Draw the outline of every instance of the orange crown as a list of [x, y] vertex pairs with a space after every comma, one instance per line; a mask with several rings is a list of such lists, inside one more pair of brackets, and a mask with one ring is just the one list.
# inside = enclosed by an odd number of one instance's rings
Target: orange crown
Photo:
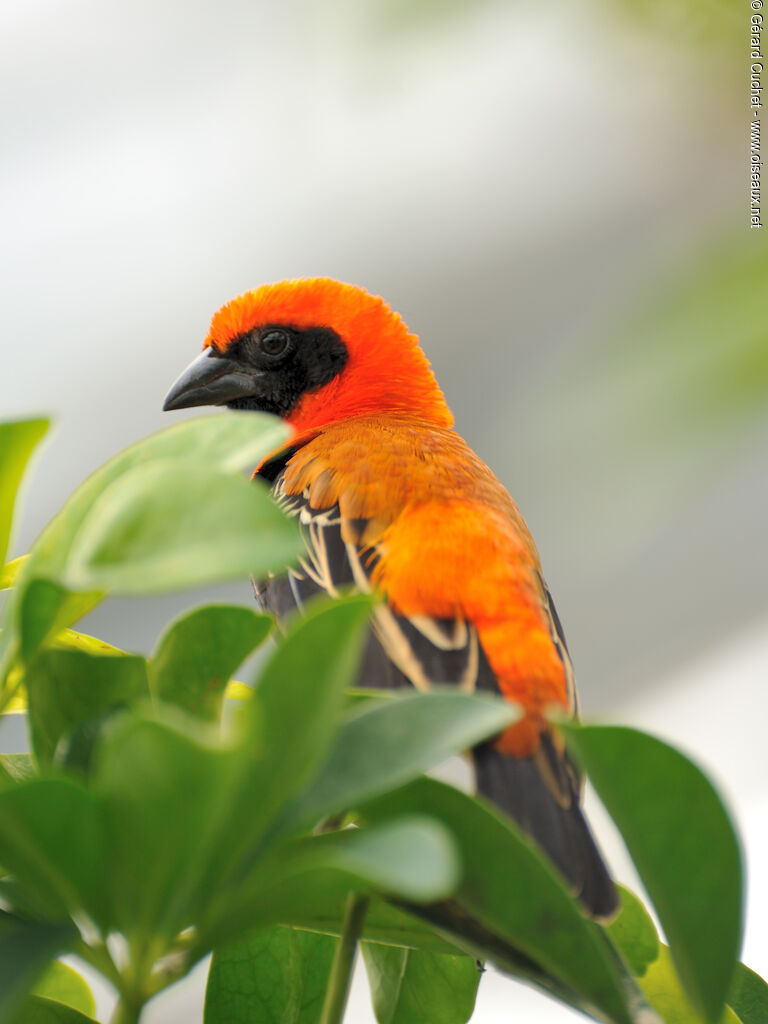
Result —
[[213, 316], [204, 347], [212, 347], [222, 354], [238, 336], [257, 327], [280, 324], [297, 328], [324, 327], [334, 329], [347, 348], [348, 360], [342, 372], [318, 391], [305, 393], [286, 419], [300, 432], [352, 416], [391, 412], [404, 412], [444, 426], [452, 426], [453, 418], [416, 336], [410, 333], [402, 318], [379, 297], [370, 294], [361, 288], [327, 278], [291, 280], [262, 286], [228, 302]]

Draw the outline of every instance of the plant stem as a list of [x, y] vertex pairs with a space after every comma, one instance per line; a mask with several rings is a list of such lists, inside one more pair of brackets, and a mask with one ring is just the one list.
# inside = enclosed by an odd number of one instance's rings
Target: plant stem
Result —
[[139, 1020], [142, 1012], [143, 1004], [134, 1002], [128, 999], [122, 994], [115, 1009], [114, 1013], [109, 1024], [139, 1024]]
[[89, 945], [81, 940], [73, 947], [73, 952], [84, 961], [89, 964], [111, 981], [115, 988], [119, 990], [122, 983], [122, 978], [105, 944], [100, 944]]
[[358, 940], [361, 934], [369, 900], [367, 896], [353, 893], [349, 896], [346, 904], [340, 940], [335, 953], [321, 1017], [320, 1024], [342, 1024], [351, 980]]

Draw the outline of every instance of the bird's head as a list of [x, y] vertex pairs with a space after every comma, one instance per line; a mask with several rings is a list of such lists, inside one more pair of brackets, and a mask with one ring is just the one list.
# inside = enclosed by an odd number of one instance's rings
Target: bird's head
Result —
[[405, 413], [448, 427], [454, 421], [416, 336], [410, 333], [402, 319], [379, 297], [367, 293], [364, 289], [326, 278], [292, 280], [263, 286], [229, 301], [213, 317], [202, 352], [175, 382], [164, 402], [165, 411], [201, 405], [225, 405], [231, 408], [260, 410], [283, 416], [299, 433], [351, 416], [396, 412]]

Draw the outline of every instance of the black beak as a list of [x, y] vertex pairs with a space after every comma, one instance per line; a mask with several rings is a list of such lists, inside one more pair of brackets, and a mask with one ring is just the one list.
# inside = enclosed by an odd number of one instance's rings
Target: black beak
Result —
[[174, 383], [164, 401], [163, 410], [168, 411], [203, 405], [221, 405], [233, 400], [257, 394], [259, 389], [258, 380], [263, 373], [228, 358], [215, 355], [213, 349], [209, 348], [203, 351], [186, 369]]

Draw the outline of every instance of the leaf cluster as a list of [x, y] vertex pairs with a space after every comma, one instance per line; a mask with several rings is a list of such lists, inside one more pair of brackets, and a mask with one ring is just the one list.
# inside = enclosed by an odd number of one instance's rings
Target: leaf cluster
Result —
[[[286, 438], [285, 428], [267, 416], [234, 413], [183, 422], [122, 452], [80, 486], [24, 558], [4, 567], [5, 602], [0, 639], [0, 709], [28, 716], [30, 755], [0, 755], [0, 1024], [93, 1021], [94, 1003], [86, 983], [58, 958], [71, 953], [107, 977], [117, 994], [114, 1024], [137, 1023], [147, 1002], [213, 951], [205, 1007], [205, 1024], [336, 1024], [341, 1020], [356, 943], [360, 940], [379, 1024], [463, 1024], [472, 1015], [482, 960], [601, 1021], [618, 1024], [768, 1021], [768, 988], [737, 961], [741, 930], [741, 858], [733, 827], [712, 785], [688, 759], [664, 743], [631, 729], [561, 725], [572, 752], [586, 770], [625, 838], [668, 940], [664, 946], [640, 900], [624, 890], [619, 917], [604, 925], [589, 919], [545, 857], [495, 808], [424, 775], [443, 759], [495, 734], [515, 719], [518, 709], [503, 701], [444, 690], [423, 694], [350, 693], [368, 626], [371, 598], [357, 595], [319, 603], [272, 645], [252, 686], [231, 682], [239, 666], [274, 633], [271, 619], [243, 606], [211, 605], [194, 609], [166, 628], [149, 654], [127, 653], [70, 628], [108, 594], [144, 594], [282, 570], [300, 552], [301, 537], [262, 487], [240, 475]], [[0, 424], [0, 566], [6, 557], [17, 488], [45, 422]]]

